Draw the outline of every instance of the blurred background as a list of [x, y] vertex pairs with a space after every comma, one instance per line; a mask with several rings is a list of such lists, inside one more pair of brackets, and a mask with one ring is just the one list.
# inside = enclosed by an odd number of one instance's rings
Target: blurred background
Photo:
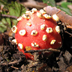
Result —
[[10, 30], [10, 29], [12, 26], [17, 24], [17, 20], [15, 19], [4, 16], [3, 14], [8, 15], [14, 16], [18, 17], [25, 13], [25, 11], [29, 9], [29, 10], [33, 8], [41, 9], [42, 8], [48, 5], [51, 6], [56, 7], [60, 9], [70, 15], [72, 15], [72, 0], [0, 0], [0, 16], [1, 14], [0, 19], [0, 32], [4, 32]]

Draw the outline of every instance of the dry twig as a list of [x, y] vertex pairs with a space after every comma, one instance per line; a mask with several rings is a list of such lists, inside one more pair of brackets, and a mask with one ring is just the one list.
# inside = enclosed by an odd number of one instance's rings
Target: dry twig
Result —
[[0, 63], [0, 65], [12, 65], [20, 62], [22, 59], [21, 58], [18, 60], [16, 60], [12, 62], [6, 63]]
[[3, 17], [5, 17], [17, 19], [17, 17], [15, 16], [8, 15], [2, 14], [0, 15]]
[[46, 49], [36, 50], [25, 51], [25, 53], [32, 53], [36, 52], [47, 51], [56, 52], [60, 52], [60, 50], [49, 48], [50, 49]]

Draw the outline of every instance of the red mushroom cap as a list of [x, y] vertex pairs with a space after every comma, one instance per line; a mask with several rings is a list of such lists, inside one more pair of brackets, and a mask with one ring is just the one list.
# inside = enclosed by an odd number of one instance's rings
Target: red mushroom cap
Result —
[[32, 12], [28, 11], [27, 10], [26, 14], [23, 15], [17, 19], [19, 21], [16, 28], [15, 25], [13, 29], [12, 27], [14, 34], [15, 32], [15, 39], [14, 41], [13, 39], [14, 43], [15, 41], [18, 47], [19, 51], [23, 52], [27, 58], [33, 59], [33, 55], [29, 53], [24, 53], [24, 50], [28, 50], [26, 51], [31, 50], [35, 50], [46, 49], [51, 48], [55, 49], [59, 48], [62, 44], [62, 40], [60, 35], [59, 32], [60, 34], [60, 29], [58, 25], [57, 24], [50, 15], [47, 15], [45, 11], [41, 9], [40, 11], [35, 10], [37, 9], [32, 9]]

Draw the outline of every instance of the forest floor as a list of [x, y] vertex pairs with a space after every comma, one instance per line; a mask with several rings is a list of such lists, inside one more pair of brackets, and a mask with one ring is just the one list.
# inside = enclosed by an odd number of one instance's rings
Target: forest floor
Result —
[[[50, 56], [46, 56], [43, 54], [39, 56], [39, 60], [37, 61], [28, 60], [24, 57], [26, 56], [24, 55], [20, 52], [18, 50], [16, 44], [12, 43], [11, 40], [14, 39], [14, 34], [11, 36], [8, 35], [9, 32], [0, 33], [0, 72], [72, 72], [72, 34], [71, 36], [72, 31], [71, 29], [67, 29], [67, 33], [68, 32], [67, 34], [63, 29], [61, 34], [62, 40], [62, 46], [59, 50], [61, 51], [59, 52], [52, 52]], [[29, 2], [24, 2], [24, 3], [22, 1], [22, 5], [23, 3], [28, 10], [29, 9], [34, 8], [32, 7], [37, 7], [35, 8], [40, 9], [48, 5], [43, 3], [37, 2], [37, 3], [34, 1], [35, 4], [33, 5], [34, 4], [30, 4], [34, 2], [31, 0], [31, 1], [29, 0]]]

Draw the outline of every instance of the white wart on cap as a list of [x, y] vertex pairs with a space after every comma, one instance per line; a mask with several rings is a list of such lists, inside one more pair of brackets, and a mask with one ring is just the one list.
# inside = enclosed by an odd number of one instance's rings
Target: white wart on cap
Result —
[[55, 26], [57, 27], [55, 28], [56, 32], [60, 33], [60, 27], [59, 26]]
[[13, 33], [16, 33], [17, 31], [17, 27], [14, 25], [11, 29]]
[[15, 39], [13, 39], [12, 42], [16, 44], [17, 44], [17, 40]]
[[22, 37], [23, 36], [26, 34], [26, 30], [20, 30], [19, 33]]
[[55, 14], [53, 16], [52, 14], [52, 19], [55, 21], [59, 21], [59, 17]]
[[23, 45], [20, 43], [19, 42], [18, 47], [21, 49], [23, 49]]

